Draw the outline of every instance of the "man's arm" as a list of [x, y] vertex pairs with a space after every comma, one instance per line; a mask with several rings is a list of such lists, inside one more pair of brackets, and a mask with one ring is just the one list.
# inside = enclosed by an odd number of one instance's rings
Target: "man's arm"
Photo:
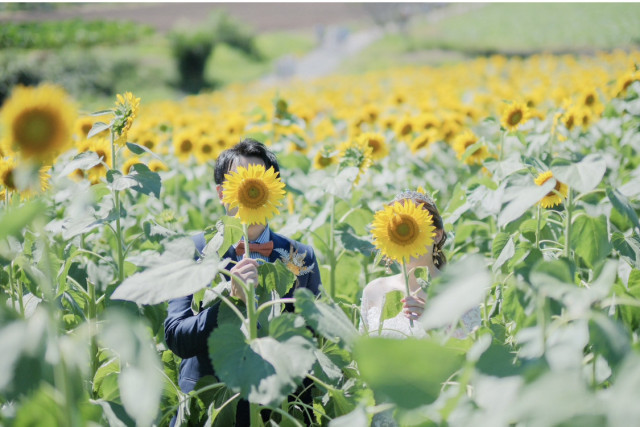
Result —
[[217, 325], [217, 318], [220, 301], [219, 302], [195, 315], [191, 309], [192, 295], [169, 301], [168, 314], [164, 323], [165, 335], [165, 340], [170, 350], [183, 359], [193, 357], [200, 353], [207, 352], [207, 341], [210, 333]]

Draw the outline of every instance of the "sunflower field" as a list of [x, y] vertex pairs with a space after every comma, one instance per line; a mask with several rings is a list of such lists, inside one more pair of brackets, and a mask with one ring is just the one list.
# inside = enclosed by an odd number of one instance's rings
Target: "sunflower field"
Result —
[[[636, 425], [640, 419], [640, 343], [640, 90], [639, 51], [615, 51], [591, 56], [534, 55], [524, 59], [493, 56], [435, 67], [407, 67], [352, 76], [340, 75], [278, 87], [240, 85], [175, 101], [147, 103], [128, 91], [98, 112], [85, 111], [55, 85], [16, 88], [2, 107], [0, 135], [0, 285], [0, 425], [168, 425], [175, 415], [177, 425], [229, 425], [240, 397], [271, 411], [271, 425], [302, 425], [306, 416], [322, 426], [367, 426], [378, 412], [391, 413], [398, 425], [615, 425]], [[267, 264], [260, 266], [255, 308], [231, 298], [220, 255], [244, 233], [238, 219], [224, 215], [212, 175], [217, 155], [247, 136], [263, 141], [277, 155], [286, 192], [278, 214], [268, 222], [274, 231], [314, 246], [324, 286], [318, 298], [301, 288], [290, 302], [278, 298], [290, 291], [301, 265]], [[446, 225], [448, 267], [429, 284], [426, 310], [420, 321], [429, 338], [397, 340], [370, 336], [360, 329], [360, 300], [365, 284], [400, 267], [381, 263], [371, 232], [375, 214], [400, 191], [421, 187], [435, 199]], [[222, 300], [217, 327], [209, 339], [210, 358], [220, 378], [205, 377], [190, 394], [181, 393], [177, 382], [180, 359], [166, 347], [163, 325], [169, 299], [194, 294], [194, 311]], [[482, 326], [463, 339], [452, 338], [449, 327], [475, 306], [481, 307]], [[205, 256], [196, 262], [192, 234], [206, 232]], [[304, 404], [299, 395], [311, 391], [313, 404]], [[282, 312], [283, 302], [294, 303], [295, 312]], [[396, 316], [397, 307], [389, 306], [384, 318]]]

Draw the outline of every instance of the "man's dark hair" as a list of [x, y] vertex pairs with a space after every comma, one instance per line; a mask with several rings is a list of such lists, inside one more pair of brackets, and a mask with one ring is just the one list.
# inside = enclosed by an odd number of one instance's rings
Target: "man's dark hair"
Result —
[[279, 167], [275, 154], [268, 150], [264, 144], [252, 138], [245, 138], [233, 147], [223, 151], [218, 157], [216, 161], [214, 173], [215, 184], [221, 185], [224, 181], [224, 177], [230, 170], [236, 160], [239, 156], [248, 157], [258, 157], [264, 161], [266, 170], [272, 167], [276, 173], [279, 173]]

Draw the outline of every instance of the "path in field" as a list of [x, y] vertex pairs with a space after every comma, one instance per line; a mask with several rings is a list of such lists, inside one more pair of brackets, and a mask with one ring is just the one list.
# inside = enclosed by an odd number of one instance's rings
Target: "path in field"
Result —
[[[274, 71], [260, 80], [261, 84], [268, 85], [285, 83], [293, 78], [307, 80], [329, 75], [338, 69], [344, 60], [360, 52], [368, 46], [384, 36], [385, 32], [396, 32], [398, 28], [389, 26], [384, 29], [379, 26], [372, 27], [351, 34], [346, 27], [335, 25], [327, 28], [320, 26], [315, 27], [318, 32], [321, 27], [324, 31], [323, 36], [317, 35], [321, 42], [317, 48], [300, 58], [289, 55], [282, 58], [276, 62]], [[426, 21], [431, 24], [448, 17], [469, 12], [484, 6], [481, 2], [470, 4], [456, 4], [445, 7], [433, 9], [426, 14]], [[433, 51], [432, 55], [443, 55], [440, 51]]]

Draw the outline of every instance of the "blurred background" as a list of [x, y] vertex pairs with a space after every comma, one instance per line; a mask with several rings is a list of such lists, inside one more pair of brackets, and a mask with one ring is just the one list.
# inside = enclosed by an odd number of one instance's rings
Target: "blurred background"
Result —
[[446, 63], [480, 55], [526, 56], [542, 52], [562, 54], [587, 54], [601, 50], [636, 49], [640, 41], [640, 5], [631, 3], [250, 3], [1, 3], [0, 8], [0, 104], [16, 84], [33, 85], [45, 80], [61, 84], [86, 108], [108, 104], [115, 94], [130, 90], [144, 100], [177, 99], [189, 94], [213, 90], [230, 84], [260, 81], [266, 85], [284, 84], [291, 79], [309, 79], [333, 73], [350, 74], [401, 66]]

